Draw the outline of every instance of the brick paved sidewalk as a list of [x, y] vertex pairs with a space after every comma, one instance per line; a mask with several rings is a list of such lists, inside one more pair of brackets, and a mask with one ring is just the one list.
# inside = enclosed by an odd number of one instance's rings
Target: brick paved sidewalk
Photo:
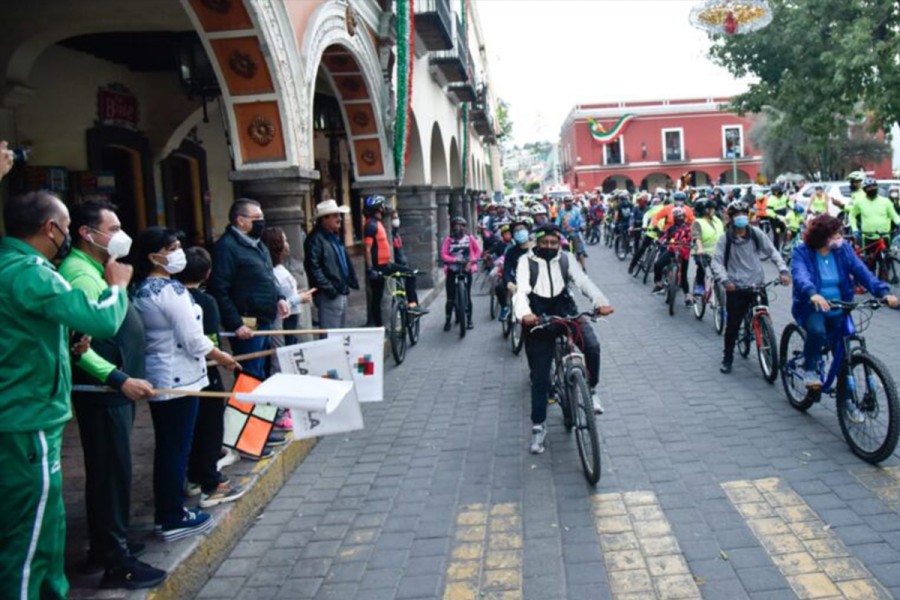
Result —
[[[603, 451], [603, 475], [595, 490], [584, 483], [573, 438], [564, 431], [558, 409], [550, 408], [547, 452], [537, 457], [527, 454], [529, 399], [526, 358], [512, 356], [497, 324], [487, 322], [487, 298], [476, 297], [476, 329], [464, 338], [442, 331], [440, 300], [423, 324], [420, 344], [409, 351], [406, 364], [387, 370], [385, 403], [364, 406], [365, 431], [322, 439], [199, 594], [201, 598], [463, 599], [468, 598], [600, 599], [611, 598], [900, 598], [900, 460], [895, 456], [876, 470], [852, 456], [839, 431], [830, 399], [803, 415], [790, 408], [779, 385], [765, 384], [754, 359], [738, 359], [731, 377], [718, 374], [722, 340], [714, 332], [710, 316], [700, 323], [684, 308], [669, 318], [661, 299], [625, 274], [625, 267], [604, 248], [593, 248], [588, 272], [617, 306], [616, 314], [597, 326], [603, 350], [602, 382], [606, 413], [599, 419]], [[868, 333], [871, 350], [899, 370], [896, 315], [882, 310]], [[789, 291], [779, 288], [772, 308], [778, 333], [788, 321]]]

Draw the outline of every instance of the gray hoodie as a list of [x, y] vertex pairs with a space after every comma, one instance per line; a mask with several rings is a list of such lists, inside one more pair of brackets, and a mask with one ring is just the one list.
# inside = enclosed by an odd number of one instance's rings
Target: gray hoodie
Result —
[[[750, 226], [746, 235], [742, 237], [735, 234], [733, 227], [729, 227], [724, 235], [718, 240], [711, 264], [712, 271], [716, 281], [724, 283], [732, 283], [738, 287], [750, 287], [765, 284], [766, 277], [763, 267], [761, 257], [769, 257], [777, 267], [781, 273], [789, 273], [788, 269], [782, 257], [775, 247], [770, 237], [756, 227]], [[728, 237], [733, 237], [727, 270], [725, 266], [725, 251]], [[757, 237], [759, 249], [752, 238], [753, 234]]]

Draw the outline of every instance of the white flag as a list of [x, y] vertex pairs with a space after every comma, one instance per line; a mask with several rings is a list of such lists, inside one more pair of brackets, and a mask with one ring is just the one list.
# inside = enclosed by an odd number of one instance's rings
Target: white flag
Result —
[[384, 327], [378, 328], [336, 329], [329, 330], [329, 337], [340, 337], [343, 342], [353, 379], [356, 384], [358, 402], [380, 402], [384, 399], [383, 384], [384, 349], [385, 332]]

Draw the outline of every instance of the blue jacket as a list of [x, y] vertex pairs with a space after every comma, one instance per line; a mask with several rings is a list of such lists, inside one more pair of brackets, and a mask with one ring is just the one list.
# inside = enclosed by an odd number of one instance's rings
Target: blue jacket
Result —
[[[793, 250], [791, 268], [793, 283], [793, 297], [792, 314], [798, 323], [803, 324], [814, 309], [809, 299], [820, 290], [821, 283], [816, 255], [817, 251], [811, 250], [804, 244], [800, 244]], [[861, 285], [879, 299], [890, 292], [889, 286], [875, 277], [868, 268], [855, 254], [851, 246], [846, 244], [832, 253], [836, 258], [840, 281], [841, 299], [846, 302], [853, 302], [856, 286]]]

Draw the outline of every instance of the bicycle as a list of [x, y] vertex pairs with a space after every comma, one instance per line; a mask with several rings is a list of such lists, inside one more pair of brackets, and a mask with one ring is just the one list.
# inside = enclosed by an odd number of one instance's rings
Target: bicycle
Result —
[[715, 284], [715, 280], [710, 267], [711, 260], [708, 254], [701, 254], [700, 258], [705, 269], [704, 284], [704, 293], [699, 296], [695, 296], [694, 300], [693, 311], [695, 316], [698, 320], [702, 320], [704, 316], [708, 304], [715, 311], [719, 300]]
[[875, 276], [889, 285], [893, 294], [900, 288], [900, 259], [890, 251], [890, 247], [884, 237], [879, 237], [863, 246], [854, 242], [854, 249], [858, 257], [863, 260]]
[[[854, 454], [873, 465], [891, 456], [896, 448], [900, 431], [900, 406], [895, 382], [884, 363], [867, 351], [865, 339], [861, 334], [868, 326], [874, 311], [885, 305], [881, 300], [868, 299], [858, 302], [828, 301], [832, 307], [841, 309], [844, 313], [842, 324], [829, 335], [826, 347], [817, 367], [820, 383], [819, 388], [806, 388], [804, 380], [804, 357], [805, 331], [794, 322], [786, 326], [781, 338], [781, 377], [790, 406], [804, 413], [825, 394], [836, 398], [837, 416], [844, 437]], [[859, 326], [854, 322], [852, 311], [862, 311]], [[874, 436], [876, 427], [881, 433]]]
[[468, 320], [468, 315], [471, 310], [469, 302], [469, 292], [467, 279], [468, 271], [462, 267], [466, 264], [475, 264], [472, 260], [465, 263], [454, 263], [449, 265], [450, 271], [449, 275], [455, 277], [455, 295], [453, 307], [455, 314], [455, 322], [458, 326], [459, 330], [459, 338], [465, 338]]
[[630, 244], [630, 232], [626, 227], [625, 229], [617, 228], [613, 244], [616, 257], [621, 261], [625, 261], [631, 251]]
[[772, 286], [780, 285], [780, 281], [776, 279], [760, 286], [735, 288], [742, 291], [752, 291], [755, 295], [752, 308], [747, 313], [742, 321], [738, 332], [737, 343], [739, 353], [744, 358], [748, 358], [752, 341], [756, 343], [758, 361], [764, 378], [769, 384], [774, 383], [778, 376], [778, 344], [769, 310], [766, 289]]
[[419, 275], [419, 269], [382, 275], [393, 286], [389, 325], [389, 335], [392, 354], [396, 365], [402, 364], [406, 355], [408, 337], [410, 346], [416, 345], [419, 339], [420, 329], [420, 315], [412, 315], [409, 311], [405, 283], [405, 277]]
[[633, 275], [636, 279], [643, 271], [643, 277], [642, 282], [646, 284], [653, 269], [659, 250], [658, 244], [654, 241], [649, 245], [635, 268]]
[[[675, 301], [682, 276], [682, 259], [676, 254], [670, 262], [663, 268], [662, 278], [665, 288], [665, 299], [668, 306], [668, 311], [670, 316], [674, 316], [675, 306]], [[657, 242], [658, 249], [657, 254], [667, 251], [660, 242]], [[684, 243], [682, 244], [674, 244], [676, 248], [685, 247], [689, 247], [689, 244]]]
[[554, 325], [564, 326], [564, 331], [557, 336], [551, 368], [551, 390], [562, 410], [566, 431], [571, 432], [574, 428], [576, 435], [576, 441], [584, 475], [589, 484], [594, 485], [599, 481], [601, 473], [601, 465], [599, 437], [590, 391], [587, 384], [588, 374], [584, 356], [574, 340], [582, 324], [577, 321], [583, 317], [596, 318], [591, 311], [568, 317], [545, 315], [540, 316], [540, 324], [535, 326], [532, 331], [538, 330]]
[[600, 221], [596, 220], [592, 220], [589, 229], [588, 234], [586, 237], [586, 243], [591, 246], [597, 245], [601, 241], [602, 237], [601, 225]]

